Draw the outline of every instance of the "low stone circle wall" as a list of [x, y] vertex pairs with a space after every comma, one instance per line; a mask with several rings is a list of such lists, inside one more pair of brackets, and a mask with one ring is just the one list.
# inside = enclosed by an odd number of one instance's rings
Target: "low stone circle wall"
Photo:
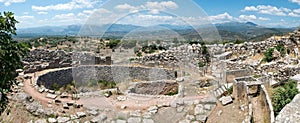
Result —
[[170, 82], [163, 80], [158, 80], [160, 81], [144, 82], [140, 82], [136, 83], [135, 85], [128, 90], [128, 93], [142, 94], [149, 95], [170, 95], [171, 92], [175, 93], [171, 95], [176, 95], [178, 92], [179, 84], [176, 82]]
[[42, 85], [49, 89], [54, 89], [53, 84], [54, 86], [54, 82], [59, 87], [72, 83], [72, 81], [75, 81], [75, 85], [78, 86], [83, 86], [88, 85], [88, 83], [92, 80], [105, 80], [110, 82], [114, 82], [118, 83], [128, 81], [144, 81], [167, 80], [171, 80], [176, 78], [175, 76], [175, 72], [171, 70], [158, 68], [144, 67], [122, 66], [121, 66], [120, 66], [98, 65], [100, 66], [81, 66], [63, 69], [46, 73], [38, 77], [37, 81], [37, 85]]

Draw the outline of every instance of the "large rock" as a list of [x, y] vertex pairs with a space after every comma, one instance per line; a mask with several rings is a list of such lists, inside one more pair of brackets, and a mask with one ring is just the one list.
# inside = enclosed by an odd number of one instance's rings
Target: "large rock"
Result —
[[131, 117], [128, 119], [128, 123], [139, 123], [143, 120], [139, 117]]
[[51, 99], [55, 99], [57, 96], [58, 95], [47, 93], [46, 97]]
[[219, 99], [224, 107], [226, 105], [233, 102], [232, 98], [230, 97], [232, 96], [227, 96], [225, 97], [226, 96], [222, 97]]
[[276, 123], [299, 123], [300, 121], [300, 94], [297, 94], [290, 103], [285, 106], [279, 113], [276, 117]]
[[48, 122], [51, 123], [56, 123], [58, 121], [54, 118], [48, 118]]
[[39, 119], [34, 122], [35, 123], [47, 123], [47, 120], [45, 119]]
[[57, 119], [57, 122], [60, 123], [64, 123], [70, 120], [70, 118], [68, 117], [63, 117], [59, 116]]

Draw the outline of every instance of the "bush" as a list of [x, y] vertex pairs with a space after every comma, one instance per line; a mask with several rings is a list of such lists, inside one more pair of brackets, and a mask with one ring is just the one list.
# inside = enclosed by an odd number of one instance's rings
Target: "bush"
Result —
[[280, 87], [277, 87], [272, 95], [272, 102], [274, 109], [275, 116], [277, 116], [282, 109], [286, 104], [290, 103], [296, 94], [298, 94], [297, 83], [291, 80], [289, 80], [286, 84]]
[[207, 65], [203, 62], [199, 62], [198, 65], [200, 68], [205, 66]]
[[284, 46], [285, 45], [280, 44], [275, 47], [277, 51], [279, 51], [282, 57], [283, 56], [286, 54], [286, 50]]
[[265, 56], [264, 61], [271, 62], [273, 60], [273, 56], [274, 48], [271, 48], [267, 49], [267, 50], [264, 54]]

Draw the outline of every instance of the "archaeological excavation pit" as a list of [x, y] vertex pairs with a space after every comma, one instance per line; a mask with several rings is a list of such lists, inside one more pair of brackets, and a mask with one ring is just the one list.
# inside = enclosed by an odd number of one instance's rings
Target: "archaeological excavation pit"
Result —
[[172, 96], [178, 94], [178, 92], [179, 84], [177, 82], [173, 82], [165, 81], [161, 80], [163, 81], [159, 81], [145, 82], [135, 83], [135, 85], [134, 86], [130, 88], [128, 93], [138, 94], [145, 95], [165, 95]]
[[[57, 69], [57, 70], [50, 71], [38, 77], [36, 85], [43, 86], [49, 89], [53, 90], [57, 87], [61, 88], [69, 84], [75, 83], [76, 88], [79, 87], [87, 87], [91, 80], [102, 81], [113, 82], [117, 83], [139, 81], [139, 82], [146, 81], [169, 80], [174, 80], [176, 79], [174, 71], [167, 69], [147, 67], [122, 66], [98, 65], [93, 66], [82, 66], [66, 68]], [[178, 83], [177, 86], [178, 89]]]

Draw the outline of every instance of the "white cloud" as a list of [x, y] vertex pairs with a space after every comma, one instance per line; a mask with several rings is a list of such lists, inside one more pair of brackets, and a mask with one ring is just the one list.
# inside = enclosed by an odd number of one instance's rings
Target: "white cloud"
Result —
[[43, 15], [48, 14], [48, 12], [42, 12], [44, 11], [40, 12], [37, 12], [38, 14]]
[[253, 21], [257, 19], [258, 18], [254, 15], [247, 15], [249, 16], [245, 15], [240, 15], [239, 18], [241, 21]]
[[118, 10], [126, 10], [130, 12], [138, 12], [140, 10], [151, 10], [149, 11], [153, 14], [156, 14], [160, 12], [158, 11], [161, 11], [169, 9], [177, 9], [178, 7], [178, 6], [175, 2], [171, 1], [163, 1], [161, 2], [147, 2], [143, 5], [135, 6], [130, 5], [126, 3], [124, 4], [116, 5], [114, 8]]
[[138, 7], [135, 7], [130, 5], [126, 3], [124, 4], [123, 4], [115, 6], [115, 9], [124, 10], [131, 10], [138, 9]]
[[10, 3], [21, 3], [27, 1], [25, 0], [0, 0], [0, 2], [4, 3], [5, 6], [8, 6], [12, 4]]
[[293, 12], [298, 13], [300, 13], [300, 9], [294, 9]]
[[288, 14], [289, 16], [296, 17], [300, 17], [300, 15], [296, 13], [292, 12]]
[[290, 2], [297, 3], [299, 6], [300, 4], [300, 0], [289, 0]]
[[241, 11], [255, 11], [262, 14], [276, 15], [281, 16], [285, 16], [288, 14], [286, 13], [291, 11], [290, 9], [281, 7], [282, 8], [278, 8], [274, 6], [268, 5], [257, 5], [259, 6], [254, 7], [256, 6], [247, 6]]
[[96, 3], [100, 1], [90, 0], [72, 0], [71, 2], [58, 4], [54, 5], [42, 6], [37, 6], [33, 5], [32, 8], [33, 10], [37, 11], [41, 11], [58, 10], [69, 10], [85, 8], [93, 8]]
[[258, 9], [254, 6], [247, 6], [241, 11], [258, 11]]
[[271, 19], [269, 18], [259, 17], [258, 19], [262, 21], [267, 21]]
[[234, 18], [226, 12], [225, 13], [216, 15], [214, 16], [210, 16], [209, 19], [214, 22], [215, 21], [232, 21]]
[[175, 2], [171, 1], [165, 1], [161, 2], [148, 2], [144, 5], [149, 9], [155, 9], [159, 10], [172, 9], [177, 9], [178, 7], [178, 6]]

